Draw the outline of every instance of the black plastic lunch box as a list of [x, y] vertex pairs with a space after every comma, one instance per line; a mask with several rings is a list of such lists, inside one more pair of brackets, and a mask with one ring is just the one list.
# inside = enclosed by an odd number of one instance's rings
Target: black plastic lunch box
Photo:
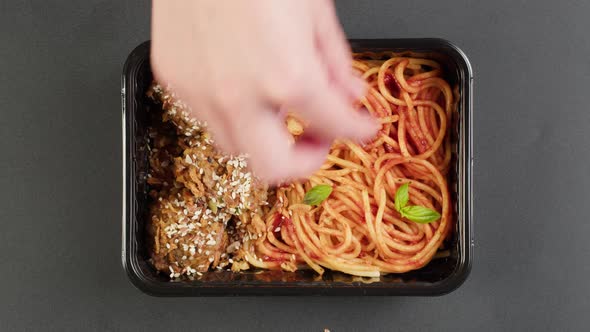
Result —
[[472, 168], [473, 161], [472, 144], [472, 92], [473, 76], [470, 64], [463, 52], [448, 41], [437, 39], [374, 39], [370, 40], [349, 40], [354, 52], [379, 54], [385, 52], [433, 59], [442, 64], [446, 78], [452, 86], [457, 85], [459, 90], [458, 115], [452, 134], [454, 144], [453, 155], [454, 167], [451, 171], [449, 183], [453, 199], [456, 224], [450, 239], [450, 255], [445, 258], [435, 259], [419, 270], [401, 274], [388, 274], [376, 280], [345, 275], [338, 272], [328, 271], [321, 277], [311, 270], [291, 272], [258, 270], [235, 273], [227, 271], [213, 271], [205, 273], [199, 280], [171, 281], [168, 276], [157, 272], [150, 264], [146, 235], [146, 225], [148, 221], [149, 203], [147, 176], [149, 170], [147, 129], [149, 108], [157, 107], [145, 97], [147, 89], [152, 81], [149, 52], [149, 41], [140, 45], [131, 52], [124, 66], [122, 80], [123, 140], [123, 178], [122, 259], [123, 265], [132, 283], [141, 290], [149, 294], [159, 296], [285, 295], [441, 295], [452, 291], [462, 284], [470, 272], [473, 256], [473, 213]]

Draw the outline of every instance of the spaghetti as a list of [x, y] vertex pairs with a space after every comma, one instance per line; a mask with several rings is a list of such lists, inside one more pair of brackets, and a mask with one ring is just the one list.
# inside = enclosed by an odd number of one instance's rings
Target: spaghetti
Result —
[[[451, 156], [450, 125], [455, 109], [452, 89], [442, 77], [442, 67], [432, 60], [395, 56], [386, 60], [354, 59], [353, 68], [369, 83], [368, 91], [357, 106], [380, 120], [382, 127], [373, 141], [363, 146], [345, 140], [334, 143], [324, 165], [305, 182], [294, 182], [276, 189], [276, 202], [259, 218], [253, 219], [256, 228], [264, 230], [260, 236], [244, 241], [243, 256], [248, 263], [258, 268], [294, 271], [308, 266], [320, 274], [329, 269], [359, 276], [376, 277], [383, 273], [401, 273], [417, 269], [427, 264], [439, 249], [453, 225], [451, 201], [447, 181]], [[415, 223], [402, 217], [393, 204], [396, 190], [403, 183], [409, 183], [409, 203], [435, 210], [442, 216], [439, 220], [426, 224]], [[333, 187], [332, 194], [317, 207], [302, 204], [305, 193], [318, 184], [327, 184]]]

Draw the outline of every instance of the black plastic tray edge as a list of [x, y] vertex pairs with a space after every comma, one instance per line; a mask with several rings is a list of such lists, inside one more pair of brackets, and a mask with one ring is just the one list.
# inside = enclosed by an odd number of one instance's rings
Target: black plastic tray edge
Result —
[[149, 55], [149, 41], [144, 42], [135, 48], [129, 55], [123, 67], [122, 84], [122, 107], [123, 177], [122, 250], [122, 265], [132, 284], [144, 293], [154, 296], [226, 296], [249, 295], [335, 295], [408, 296], [439, 296], [447, 294], [455, 290], [462, 285], [469, 275], [472, 267], [474, 246], [473, 229], [473, 192], [472, 188], [473, 160], [473, 118], [472, 114], [473, 102], [473, 72], [470, 62], [462, 50], [447, 40], [436, 38], [417, 38], [413, 39], [353, 39], [349, 40], [352, 45], [362, 44], [363, 48], [372, 48], [383, 49], [385, 44], [404, 44], [396, 48], [426, 50], [434, 47], [445, 48], [463, 69], [465, 88], [464, 93], [465, 97], [462, 123], [463, 133], [462, 147], [466, 154], [461, 161], [465, 173], [462, 178], [463, 182], [464, 208], [461, 212], [464, 222], [461, 237], [467, 240], [461, 243], [462, 261], [458, 263], [458, 269], [448, 278], [427, 289], [422, 288], [386, 287], [357, 287], [353, 288], [307, 287], [303, 285], [291, 286], [263, 286], [232, 288], [224, 293], [217, 288], [202, 287], [197, 290], [193, 288], [165, 288], [140, 278], [140, 272], [133, 261], [133, 257], [127, 257], [131, 250], [130, 231], [127, 223], [129, 219], [129, 203], [133, 204], [134, 193], [127, 192], [133, 177], [128, 177], [129, 173], [133, 171], [129, 166], [127, 155], [128, 146], [130, 142], [127, 134], [130, 130], [131, 123], [127, 119], [127, 96], [132, 87], [127, 79], [128, 74], [135, 70]]

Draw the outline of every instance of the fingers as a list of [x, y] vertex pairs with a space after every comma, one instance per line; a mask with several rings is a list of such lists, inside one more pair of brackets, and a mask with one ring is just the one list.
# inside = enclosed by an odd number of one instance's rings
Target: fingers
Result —
[[176, 89], [177, 96], [182, 100], [190, 107], [191, 117], [198, 120], [206, 125], [207, 131], [212, 137], [215, 146], [223, 152], [227, 154], [239, 154], [240, 152], [235, 142], [236, 141], [234, 125], [231, 119], [232, 113], [228, 114], [228, 110], [220, 107], [220, 103], [212, 101], [211, 98], [207, 98], [190, 90], [180, 89]]
[[305, 68], [302, 75], [298, 75], [291, 82], [291, 93], [284, 102], [301, 116], [307, 125], [306, 132], [322, 140], [329, 141], [339, 138], [347, 138], [359, 141], [370, 140], [376, 133], [379, 126], [369, 115], [353, 110], [352, 105], [353, 100], [357, 100], [364, 94], [366, 86], [363, 80], [353, 75], [351, 52], [338, 20], [332, 1], [321, 0], [314, 2], [314, 16], [315, 43], [309, 50], [301, 51], [299, 68]]
[[352, 108], [352, 103], [345, 97], [334, 83], [329, 81], [324, 68], [318, 59], [310, 59], [308, 81], [295, 88], [303, 90], [302, 94], [294, 94], [297, 99], [288, 102], [305, 121], [308, 125], [306, 131], [321, 139], [329, 141], [339, 138], [348, 138], [357, 141], [363, 141], [371, 139], [376, 133], [379, 128], [378, 123], [367, 114], [356, 111]]
[[[220, 119], [214, 116], [212, 117], [207, 117], [210, 119], [206, 121], [207, 126], [207, 130], [212, 136], [213, 141], [215, 146], [223, 152], [227, 154], [233, 154], [231, 155], [239, 154], [239, 150], [235, 143], [235, 139], [232, 134], [232, 131], [227, 122], [224, 122]], [[205, 118], [201, 116], [200, 118]]]
[[235, 112], [228, 116], [224, 110], [214, 106], [207, 107], [201, 103], [200, 112], [192, 114], [197, 118], [207, 122], [207, 129], [212, 135], [216, 146], [225, 153], [234, 154], [245, 153], [249, 155], [249, 164], [257, 177], [269, 183], [276, 183], [303, 178], [315, 172], [321, 167], [328, 153], [331, 142], [311, 139], [302, 139], [296, 144], [288, 132], [281, 115], [263, 106], [248, 106], [244, 103], [239, 112]]
[[257, 118], [252, 118], [242, 125], [238, 142], [242, 151], [246, 151], [250, 155], [249, 162], [256, 176], [271, 183], [276, 183], [290, 179], [298, 179], [309, 175], [318, 170], [324, 161], [329, 151], [330, 143], [325, 141], [305, 141], [295, 143], [287, 132], [284, 123], [276, 112], [268, 110], [257, 114]]
[[366, 89], [364, 81], [360, 78], [353, 75], [351, 50], [345, 35], [339, 22], [333, 2], [328, 0], [322, 0], [313, 2], [316, 6], [315, 30], [316, 46], [322, 58], [323, 65], [327, 68], [330, 77], [348, 98], [355, 100], [360, 98]]

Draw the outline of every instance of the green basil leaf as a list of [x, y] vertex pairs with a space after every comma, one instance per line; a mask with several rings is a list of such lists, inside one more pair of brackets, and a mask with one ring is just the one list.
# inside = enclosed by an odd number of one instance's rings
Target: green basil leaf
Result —
[[402, 216], [414, 222], [421, 223], [423, 224], [432, 222], [438, 220], [442, 216], [438, 212], [428, 208], [421, 206], [405, 206], [399, 211]]
[[405, 183], [399, 187], [396, 192], [394, 202], [395, 209], [399, 212], [401, 212], [401, 209], [406, 206], [409, 200], [409, 183]]
[[332, 188], [330, 185], [322, 184], [315, 186], [306, 193], [304, 197], [303, 203], [308, 205], [312, 205], [312, 206], [321, 204], [325, 199], [327, 199], [332, 192]]

